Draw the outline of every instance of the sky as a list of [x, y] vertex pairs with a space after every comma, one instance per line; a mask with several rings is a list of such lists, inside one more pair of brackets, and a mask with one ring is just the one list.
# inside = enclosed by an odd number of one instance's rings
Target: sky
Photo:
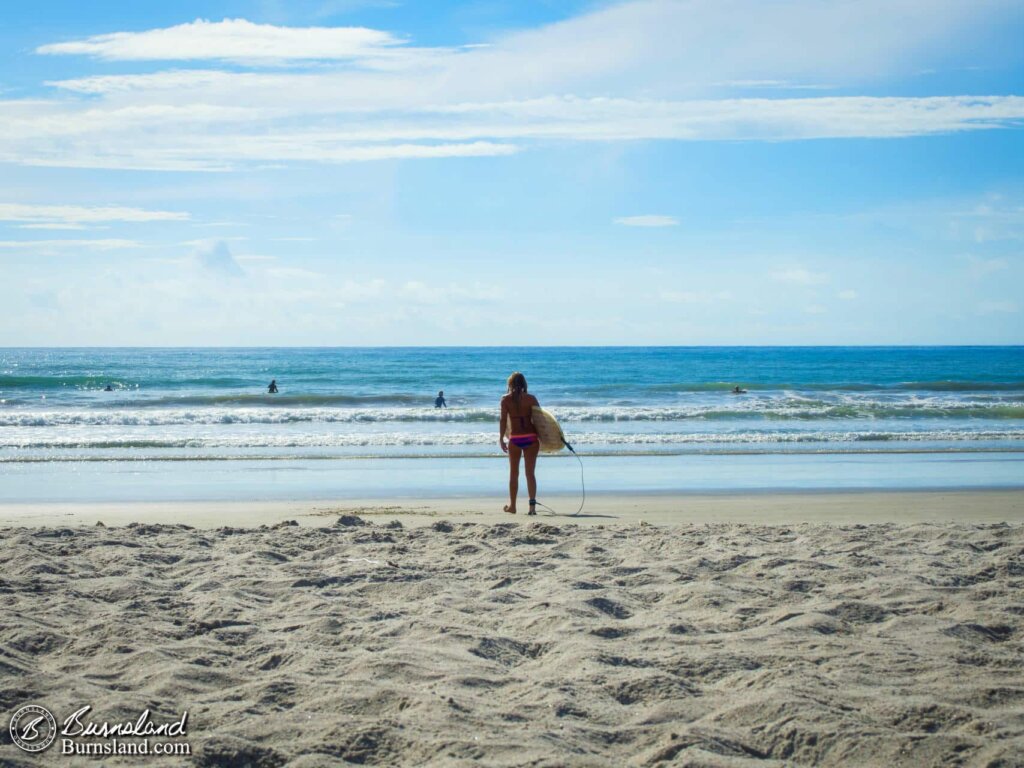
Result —
[[156, 2], [9, 1], [0, 6], [0, 333], [0, 346], [1023, 344], [1024, 333], [1024, 0], [713, 0], [410, 2], [383, 0], [247, 0]]

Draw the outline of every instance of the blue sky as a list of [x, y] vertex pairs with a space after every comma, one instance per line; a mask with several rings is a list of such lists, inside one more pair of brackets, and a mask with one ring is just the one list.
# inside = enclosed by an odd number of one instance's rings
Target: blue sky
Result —
[[0, 29], [0, 266], [6, 314], [0, 322], [0, 345], [703, 344], [1024, 344], [1024, 21], [1024, 3], [999, 0], [722, 1], [408, 3], [366, 0], [186, 2], [45, 2], [4, 4]]

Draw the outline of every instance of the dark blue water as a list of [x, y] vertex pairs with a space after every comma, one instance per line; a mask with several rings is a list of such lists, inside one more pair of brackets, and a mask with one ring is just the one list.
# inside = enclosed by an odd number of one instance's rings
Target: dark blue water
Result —
[[[639, 404], [676, 403], [688, 393], [725, 392], [737, 385], [752, 392], [836, 393], [851, 392], [915, 393], [932, 397], [935, 393], [1010, 394], [1017, 405], [1024, 390], [1024, 347], [937, 347], [909, 348], [824, 347], [628, 348], [587, 347], [583, 348], [352, 348], [216, 349], [0, 349], [0, 395], [9, 406], [32, 404], [42, 395], [59, 398], [52, 405], [158, 405], [244, 402], [261, 394], [271, 377], [277, 379], [283, 391], [276, 404], [333, 404], [344, 405], [429, 404], [434, 389], [444, 388], [459, 405], [490, 405], [512, 370], [522, 370], [553, 403], [582, 406], [629, 402]], [[103, 397], [100, 393], [109, 383], [122, 397]]]

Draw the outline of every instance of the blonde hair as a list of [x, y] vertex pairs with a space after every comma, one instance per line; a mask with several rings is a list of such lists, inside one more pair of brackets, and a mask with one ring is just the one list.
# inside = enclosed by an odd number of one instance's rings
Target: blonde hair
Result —
[[521, 394], [526, 393], [528, 389], [527, 381], [522, 373], [517, 371], [511, 374], [507, 381], [507, 387], [508, 391], [517, 402]]

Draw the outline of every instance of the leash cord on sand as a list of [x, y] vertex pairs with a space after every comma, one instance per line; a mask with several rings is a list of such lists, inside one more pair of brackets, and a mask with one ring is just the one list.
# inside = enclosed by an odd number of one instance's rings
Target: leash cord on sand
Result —
[[[563, 439], [563, 443], [577, 459], [580, 465], [581, 481], [581, 493], [582, 495], [580, 504], [578, 508], [571, 516], [576, 516], [581, 512], [584, 506], [586, 498], [583, 463], [580, 457], [569, 443]], [[548, 506], [538, 501], [536, 505], [544, 509], [551, 515], [558, 515], [557, 512]]]

